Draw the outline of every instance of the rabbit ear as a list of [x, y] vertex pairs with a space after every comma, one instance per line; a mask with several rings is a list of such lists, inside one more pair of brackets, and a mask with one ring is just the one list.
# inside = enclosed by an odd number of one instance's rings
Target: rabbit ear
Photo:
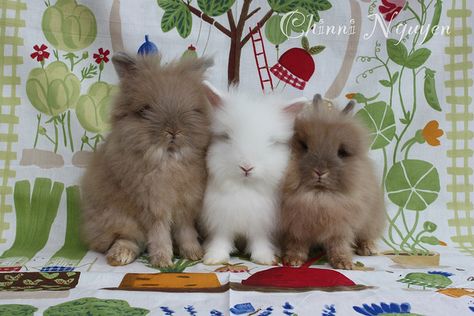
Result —
[[112, 57], [112, 61], [116, 71], [120, 79], [121, 79], [127, 74], [134, 71], [136, 68], [136, 59], [130, 55], [124, 52], [118, 52]]
[[314, 108], [317, 110], [321, 105], [323, 101], [322, 96], [319, 94], [315, 94], [313, 98], [313, 99], [312, 103]]
[[296, 100], [289, 105], [285, 106], [283, 109], [284, 112], [290, 114], [290, 115], [295, 116], [302, 110], [307, 103], [307, 101], [306, 100], [298, 99], [300, 100]]
[[181, 60], [181, 63], [185, 64], [185, 68], [189, 71], [196, 72], [204, 73], [206, 70], [214, 65], [213, 59], [211, 58], [206, 57], [196, 58], [192, 58]]
[[343, 114], [347, 114], [351, 113], [355, 106], [355, 103], [352, 99], [345, 107], [342, 111]]
[[208, 81], [203, 81], [203, 85], [206, 96], [209, 102], [214, 108], [218, 108], [222, 106], [223, 104], [222, 98], [216, 88], [211, 85]]

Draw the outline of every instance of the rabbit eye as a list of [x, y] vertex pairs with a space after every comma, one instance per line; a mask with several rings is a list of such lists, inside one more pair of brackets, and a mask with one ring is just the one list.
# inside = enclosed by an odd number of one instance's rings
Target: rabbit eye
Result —
[[203, 114], [204, 113], [202, 109], [198, 108], [193, 109], [193, 112], [199, 114]]
[[338, 153], [337, 154], [339, 158], [346, 158], [350, 156], [350, 154], [345, 148], [341, 146], [338, 150]]
[[151, 110], [151, 106], [147, 105], [146, 105], [142, 107], [137, 111], [136, 112], [137, 115], [143, 118], [146, 118], [146, 116]]
[[302, 141], [304, 140], [299, 140], [298, 142], [300, 147], [305, 151], [309, 150], [308, 149], [308, 147], [306, 143], [307, 142]]
[[219, 141], [226, 142], [230, 140], [230, 138], [228, 134], [226, 133], [221, 133], [223, 134], [219, 134], [215, 135], [215, 139]]
[[287, 142], [283, 140], [275, 139], [271, 139], [270, 141], [271, 145], [276, 146], [286, 146], [287, 144]]
[[275, 146], [286, 146], [287, 144], [286, 142], [282, 141], [275, 141], [271, 143]]

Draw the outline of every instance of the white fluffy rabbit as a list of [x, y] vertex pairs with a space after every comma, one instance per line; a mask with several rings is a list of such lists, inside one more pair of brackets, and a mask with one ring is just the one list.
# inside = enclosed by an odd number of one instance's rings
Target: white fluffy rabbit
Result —
[[218, 93], [212, 88], [208, 92], [208, 97], [215, 108], [211, 128], [213, 134], [207, 157], [208, 181], [203, 205], [202, 222], [207, 233], [204, 261], [205, 264], [216, 264], [228, 262], [236, 237], [244, 237], [247, 241], [247, 249], [251, 254], [251, 259], [255, 262], [269, 265], [275, 262], [275, 249], [273, 240], [276, 227], [279, 201], [278, 195], [280, 183], [288, 163], [290, 151], [288, 144], [293, 132], [294, 118], [304, 105], [304, 101], [286, 102], [277, 96], [248, 96], [233, 90], [226, 94]]

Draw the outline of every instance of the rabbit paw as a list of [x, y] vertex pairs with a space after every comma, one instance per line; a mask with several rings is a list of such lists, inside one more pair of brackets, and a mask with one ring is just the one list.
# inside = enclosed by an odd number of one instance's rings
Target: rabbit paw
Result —
[[376, 255], [377, 253], [377, 249], [373, 241], [362, 241], [358, 243], [355, 251], [357, 255], [364, 256], [369, 256]]
[[106, 258], [109, 265], [114, 266], [119, 266], [126, 265], [134, 261], [137, 257], [137, 253], [132, 247], [128, 247], [123, 243], [116, 241], [111, 248], [107, 251]]
[[301, 266], [306, 260], [306, 259], [301, 257], [301, 256], [286, 254], [283, 258], [283, 264], [286, 265], [294, 267], [299, 266]]
[[336, 269], [351, 270], [353, 269], [353, 264], [350, 257], [340, 256], [336, 256], [332, 257], [329, 257], [329, 262], [332, 267]]
[[152, 266], [157, 267], [163, 268], [170, 267], [173, 265], [172, 254], [161, 253], [157, 253], [157, 254], [150, 255], [149, 259]]
[[196, 261], [202, 259], [203, 255], [203, 251], [200, 245], [196, 242], [195, 244], [189, 244], [181, 247], [180, 249], [180, 253], [182, 257], [192, 261]]
[[273, 265], [277, 262], [275, 257], [272, 251], [261, 251], [263, 252], [253, 253], [252, 252], [251, 259], [254, 263], [256, 263], [262, 265]]
[[211, 250], [206, 252], [203, 259], [203, 263], [207, 265], [215, 265], [224, 264], [229, 262], [230, 258], [229, 254], [221, 251], [215, 251]]

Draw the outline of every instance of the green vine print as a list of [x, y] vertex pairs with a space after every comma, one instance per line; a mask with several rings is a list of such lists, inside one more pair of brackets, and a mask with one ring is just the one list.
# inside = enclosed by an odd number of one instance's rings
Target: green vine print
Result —
[[[431, 51], [424, 46], [434, 35], [427, 35], [423, 40], [421, 31], [398, 40], [390, 38], [384, 43], [376, 42], [373, 56], [358, 56], [358, 62], [371, 64], [371, 68], [358, 75], [356, 79], [357, 84], [377, 71], [384, 73], [386, 78], [379, 81], [382, 91], [387, 91], [388, 99], [381, 98], [381, 92], [369, 98], [360, 93], [351, 93], [345, 96], [354, 100], [363, 106], [356, 114], [369, 128], [372, 138], [371, 150], [381, 150], [383, 158], [382, 186], [388, 198], [396, 207], [396, 212], [387, 211], [388, 231], [383, 240], [397, 255], [401, 252], [413, 255], [429, 255], [430, 251], [424, 246], [429, 245], [446, 245], [432, 234], [436, 231], [437, 225], [429, 221], [422, 221], [422, 215], [437, 198], [440, 190], [439, 174], [435, 166], [430, 162], [412, 157], [411, 151], [414, 146], [425, 145], [436, 146], [440, 144], [439, 138], [444, 134], [436, 120], [427, 122], [423, 129], [413, 130], [413, 123], [419, 109], [418, 99], [419, 91], [423, 89], [426, 105], [437, 112], [442, 110], [436, 93], [436, 72], [425, 65], [431, 55]], [[404, 10], [411, 16], [394, 25], [392, 29], [400, 24], [410, 23], [419, 28], [427, 28], [427, 19], [431, 16], [430, 30], [433, 34], [433, 27], [438, 25], [442, 8], [442, 0], [420, 1], [405, 3]], [[396, 105], [401, 107], [401, 117], [397, 117], [393, 110]], [[389, 19], [395, 19], [395, 15]]]

